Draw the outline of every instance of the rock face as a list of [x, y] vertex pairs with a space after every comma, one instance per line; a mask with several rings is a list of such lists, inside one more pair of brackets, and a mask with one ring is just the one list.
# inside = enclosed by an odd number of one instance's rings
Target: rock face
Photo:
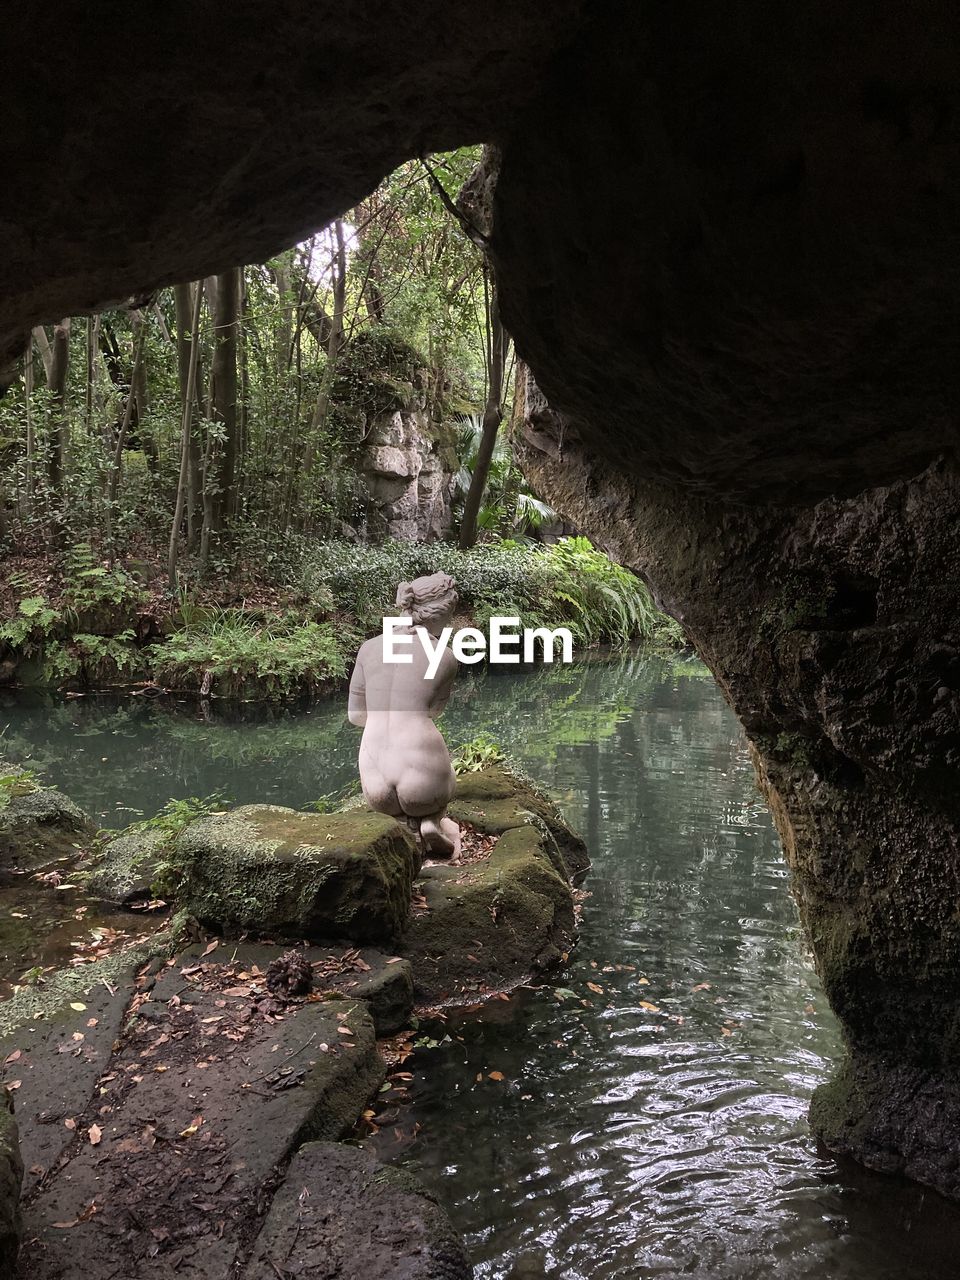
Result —
[[[8, 126], [0, 157], [11, 179], [0, 198], [0, 218], [9, 246], [0, 295], [0, 352], [12, 349], [33, 324], [167, 283], [196, 278], [241, 262], [263, 261], [352, 205], [403, 159], [493, 134], [529, 94], [541, 67], [572, 31], [581, 0], [561, 0], [552, 6], [497, 0], [481, 9], [429, 0], [414, 11], [392, 2], [373, 15], [328, 3], [253, 4], [234, 14], [226, 30], [220, 6], [203, 0], [192, 11], [188, 40], [175, 10], [147, 22], [140, 13], [104, 14], [79, 37], [54, 21], [10, 23], [5, 32], [7, 54], [23, 74], [0, 90], [0, 108]], [[168, 102], [190, 102], [191, 128], [173, 129]], [[89, 180], [102, 181], [109, 197], [91, 203], [86, 194]], [[113, 172], [114, 145], [129, 158], [123, 177]], [[62, 109], [71, 102], [71, 145], [64, 139]], [[220, 64], [216, 87], [209, 85], [207, 67]], [[155, 199], [160, 185], [169, 186], [163, 201]]]
[[357, 941], [388, 940], [400, 934], [409, 906], [412, 881], [419, 864], [415, 842], [408, 830], [389, 817], [361, 810], [335, 815], [307, 814], [273, 805], [250, 805], [193, 822], [177, 840], [173, 858], [184, 868], [180, 902], [201, 921], [229, 931], [253, 931], [261, 935], [302, 938], [348, 937]]
[[[0, 775], [10, 779], [9, 784], [0, 788], [0, 870], [15, 870], [43, 864], [65, 856], [76, 856], [85, 842], [93, 840], [94, 826], [88, 816], [66, 796], [55, 789], [35, 785], [20, 767], [0, 762]], [[19, 785], [17, 779], [22, 775], [26, 780]]]
[[379, 1164], [370, 1153], [338, 1144], [320, 1142], [306, 1145], [294, 1157], [284, 1184], [274, 1201], [241, 1280], [276, 1280], [276, 1259], [282, 1259], [288, 1274], [307, 1277], [335, 1277], [340, 1280], [468, 1280], [474, 1273], [445, 1213], [408, 1174]]
[[495, 767], [458, 778], [458, 793], [448, 812], [458, 821], [497, 838], [488, 855], [453, 867], [443, 864], [424, 867], [417, 885], [423, 901], [415, 907], [400, 947], [412, 962], [416, 993], [423, 1001], [470, 998], [485, 988], [509, 986], [559, 962], [574, 940], [575, 927], [570, 875], [583, 870], [588, 862], [584, 845], [565, 825], [554, 807], [522, 781]]
[[4, 1091], [0, 1105], [0, 1268], [3, 1274], [11, 1274], [18, 1253], [22, 1228], [19, 1205], [23, 1168], [23, 1162], [19, 1151], [17, 1126], [14, 1119], [12, 1095]]
[[453, 491], [457, 460], [452, 427], [434, 424], [426, 407], [416, 399], [404, 406], [378, 415], [370, 429], [361, 459], [361, 468], [368, 491], [367, 532], [375, 541], [387, 537], [415, 541], [428, 542], [443, 537], [451, 528]]

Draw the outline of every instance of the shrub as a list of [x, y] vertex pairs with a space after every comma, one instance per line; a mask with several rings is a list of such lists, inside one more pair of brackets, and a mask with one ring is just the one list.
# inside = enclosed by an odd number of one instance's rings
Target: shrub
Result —
[[198, 611], [198, 617], [161, 644], [152, 647], [152, 658], [159, 677], [199, 687], [203, 692], [216, 692], [223, 696], [240, 696], [248, 679], [257, 681], [259, 693], [281, 696], [307, 691], [316, 684], [346, 676], [359, 636], [351, 628], [305, 620], [292, 613], [263, 620], [241, 610]]

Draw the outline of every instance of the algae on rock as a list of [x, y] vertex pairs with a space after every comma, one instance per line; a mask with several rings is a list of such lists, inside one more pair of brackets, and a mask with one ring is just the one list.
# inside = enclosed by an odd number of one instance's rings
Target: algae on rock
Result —
[[400, 935], [406, 918], [419, 857], [412, 833], [392, 818], [362, 810], [330, 815], [310, 814], [272, 805], [249, 805], [201, 819], [187, 827], [177, 840], [173, 856], [182, 868], [181, 904], [200, 921], [222, 929], [301, 938], [349, 938], [358, 942], [387, 940]]

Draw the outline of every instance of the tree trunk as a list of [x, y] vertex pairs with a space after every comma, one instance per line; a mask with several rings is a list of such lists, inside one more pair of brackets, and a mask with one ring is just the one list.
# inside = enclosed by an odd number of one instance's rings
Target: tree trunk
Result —
[[146, 332], [145, 323], [141, 320], [137, 325], [129, 387], [123, 416], [117, 435], [108, 490], [108, 502], [111, 510], [116, 501], [121, 477], [123, 455], [132, 420], [137, 397], [137, 390], [142, 362]]
[[53, 352], [45, 330], [42, 326], [36, 326], [31, 333], [41, 356], [46, 380], [49, 386], [51, 378], [53, 363]]
[[221, 528], [236, 513], [236, 499], [238, 444], [238, 343], [241, 291], [241, 267], [220, 274], [217, 278], [213, 362], [213, 388], [212, 419], [222, 425], [223, 433], [219, 449], [219, 491], [216, 497], [215, 528]]
[[327, 347], [324, 371], [302, 458], [302, 481], [309, 486], [318, 439], [326, 419], [339, 354], [343, 344], [346, 291], [346, 253], [343, 222], [339, 218], [333, 224], [335, 251], [331, 265], [333, 292], [333, 313]]
[[190, 367], [192, 355], [193, 337], [190, 327], [193, 304], [190, 282], [174, 286], [176, 344], [181, 412], [181, 422], [189, 406], [189, 423], [186, 492], [184, 500], [187, 525], [187, 546], [192, 550], [196, 544], [195, 516], [197, 507], [197, 479], [196, 446], [193, 425], [193, 393], [190, 389]]
[[[175, 592], [177, 588], [177, 566], [180, 528], [183, 518], [190, 458], [190, 442], [199, 348], [199, 321], [203, 297], [202, 282], [197, 281], [195, 288], [190, 326], [190, 344], [186, 379], [181, 390], [182, 416], [181, 433], [181, 456], [175, 508], [168, 549], [168, 579], [171, 592]], [[179, 323], [179, 310], [178, 306], [178, 350], [182, 329]], [[190, 285], [176, 287], [185, 290], [189, 297]]]
[[509, 341], [501, 322], [495, 289], [491, 288], [488, 295], [488, 361], [487, 395], [482, 421], [481, 439], [470, 485], [465, 500], [458, 541], [460, 549], [465, 550], [475, 546], [478, 532], [477, 524], [502, 417], [502, 403], [507, 351]]
[[47, 475], [52, 500], [61, 498], [65, 458], [69, 443], [66, 407], [66, 393], [69, 359], [70, 317], [64, 319], [55, 326], [49, 381], [51, 396], [50, 427], [48, 441]]

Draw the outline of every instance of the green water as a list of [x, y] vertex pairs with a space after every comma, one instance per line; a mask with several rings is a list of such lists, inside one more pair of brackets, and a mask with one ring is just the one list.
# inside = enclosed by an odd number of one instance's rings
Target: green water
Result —
[[[382, 1156], [405, 1162], [435, 1191], [468, 1241], [479, 1279], [634, 1280], [639, 1277], [837, 1277], [841, 1280], [939, 1280], [956, 1275], [960, 1249], [960, 1213], [931, 1193], [838, 1164], [817, 1150], [805, 1119], [810, 1094], [839, 1056], [839, 1035], [806, 955], [776, 838], [755, 784], [738, 725], [701, 667], [627, 657], [522, 675], [497, 672], [461, 679], [443, 722], [451, 743], [489, 732], [557, 795], [570, 821], [586, 835], [593, 859], [580, 944], [557, 983], [451, 1026], [451, 1046], [414, 1057], [413, 1110], [377, 1144]], [[300, 807], [354, 779], [357, 733], [346, 724], [341, 701], [285, 712], [248, 711], [240, 718], [147, 704], [8, 700], [0, 702], [0, 753], [40, 767], [104, 825], [121, 825], [175, 797], [221, 792], [239, 802], [268, 800]]]

